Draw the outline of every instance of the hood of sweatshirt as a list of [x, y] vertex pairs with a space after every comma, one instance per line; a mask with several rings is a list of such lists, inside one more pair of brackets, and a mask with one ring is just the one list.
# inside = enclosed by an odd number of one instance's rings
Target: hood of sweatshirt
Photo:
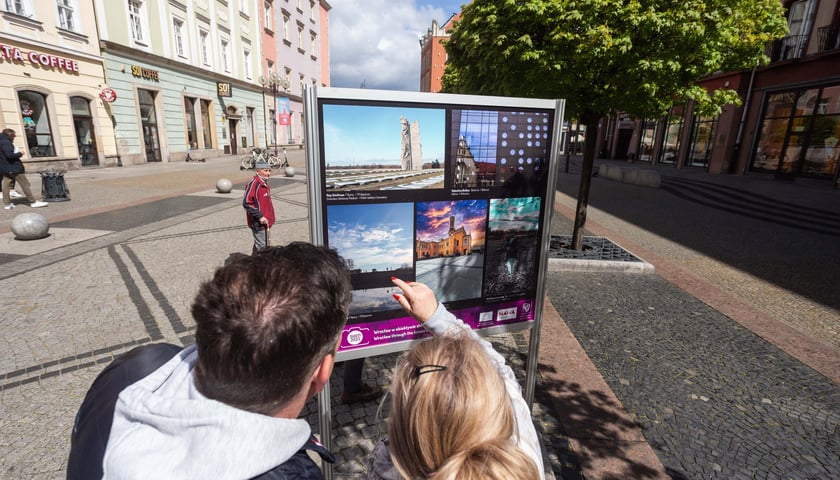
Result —
[[297, 452], [311, 436], [311, 429], [306, 420], [275, 418], [238, 409], [205, 397], [196, 389], [193, 380], [193, 371], [197, 358], [196, 346], [189, 346], [150, 375], [126, 388], [120, 394], [116, 405], [112, 427], [103, 461], [105, 479], [181, 479], [188, 478], [249, 479], [282, 464]]

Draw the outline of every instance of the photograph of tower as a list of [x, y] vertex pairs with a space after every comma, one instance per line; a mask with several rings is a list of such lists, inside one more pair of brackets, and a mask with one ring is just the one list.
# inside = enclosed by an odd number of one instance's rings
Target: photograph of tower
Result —
[[351, 190], [405, 190], [443, 188], [444, 182], [443, 162], [445, 151], [445, 110], [440, 108], [411, 108], [329, 104], [322, 107], [322, 118], [325, 132], [324, 139], [324, 167], [326, 174], [326, 189], [330, 191]]

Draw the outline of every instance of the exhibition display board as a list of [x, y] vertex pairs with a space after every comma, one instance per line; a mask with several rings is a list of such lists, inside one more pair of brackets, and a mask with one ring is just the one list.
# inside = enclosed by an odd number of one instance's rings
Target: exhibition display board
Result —
[[[530, 406], [533, 399], [545, 279], [564, 106], [564, 100], [553, 100], [315, 87], [304, 90], [311, 242], [336, 249], [350, 266], [353, 298], [336, 359], [340, 361], [402, 351], [430, 335], [404, 312], [392, 296], [400, 291], [392, 284], [391, 277], [426, 283], [446, 307], [483, 336], [531, 328], [524, 397]], [[330, 384], [317, 396], [322, 444], [331, 447]], [[333, 478], [330, 464], [324, 464], [325, 479]]]
[[484, 335], [532, 327], [541, 305], [556, 164], [563, 101], [317, 87], [308, 90], [306, 100], [308, 176], [310, 191], [312, 242], [335, 248], [350, 264], [353, 297], [347, 326], [342, 336], [338, 360], [343, 360], [403, 350], [428, 334], [402, 310], [392, 296], [399, 291], [392, 285], [391, 277], [426, 283], [451, 312]]

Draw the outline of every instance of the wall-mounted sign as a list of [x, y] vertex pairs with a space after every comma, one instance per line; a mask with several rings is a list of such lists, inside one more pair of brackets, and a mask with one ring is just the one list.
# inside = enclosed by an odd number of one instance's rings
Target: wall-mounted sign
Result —
[[131, 68], [132, 75], [136, 77], [143, 78], [148, 80], [159, 81], [159, 75], [158, 71], [150, 69], [135, 65], [132, 65]]
[[117, 95], [114, 89], [108, 87], [101, 90], [99, 97], [108, 103], [113, 103], [117, 99]]
[[217, 92], [219, 97], [232, 97], [232, 90], [230, 82], [217, 82]]
[[71, 72], [79, 73], [79, 65], [76, 61], [52, 55], [34, 51], [25, 53], [18, 48], [0, 44], [0, 59], [4, 59], [10, 61], [23, 61], [27, 60], [34, 65], [47, 68], [55, 68]]

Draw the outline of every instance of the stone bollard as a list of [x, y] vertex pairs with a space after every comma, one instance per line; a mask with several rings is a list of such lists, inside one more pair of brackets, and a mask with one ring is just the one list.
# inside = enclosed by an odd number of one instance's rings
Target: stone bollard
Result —
[[18, 215], [14, 218], [11, 224], [11, 230], [17, 240], [35, 240], [48, 236], [49, 228], [49, 224], [46, 218], [39, 214], [30, 212]]
[[295, 171], [293, 167], [289, 166], [287, 167], [285, 167], [284, 173], [286, 177], [292, 177], [295, 175]]
[[216, 183], [216, 188], [218, 193], [225, 193], [223, 194], [231, 193], [233, 186], [231, 180], [225, 178], [221, 178]]

